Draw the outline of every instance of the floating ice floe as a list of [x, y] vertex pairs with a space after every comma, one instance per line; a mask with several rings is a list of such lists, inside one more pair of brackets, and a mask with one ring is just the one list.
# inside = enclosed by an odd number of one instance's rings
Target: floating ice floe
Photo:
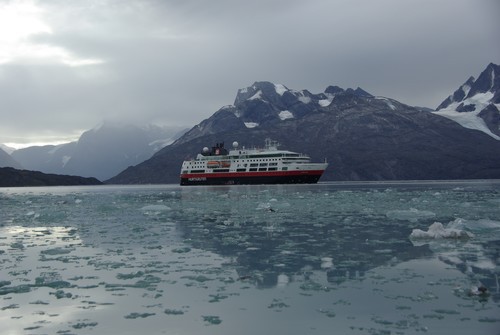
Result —
[[321, 258], [321, 268], [324, 269], [332, 268], [333, 266], [333, 258], [329, 257], [325, 257]]
[[410, 239], [468, 239], [473, 237], [473, 234], [460, 229], [450, 228], [445, 228], [442, 223], [438, 222], [434, 222], [430, 227], [429, 225], [428, 231], [424, 231], [419, 229], [414, 229], [410, 235]]
[[277, 286], [279, 287], [283, 287], [287, 286], [290, 280], [289, 276], [285, 274], [279, 274], [277, 278]]
[[171, 210], [171, 208], [167, 206], [163, 205], [147, 205], [143, 207], [142, 206], [141, 210], [147, 212], [154, 212], [167, 211]]

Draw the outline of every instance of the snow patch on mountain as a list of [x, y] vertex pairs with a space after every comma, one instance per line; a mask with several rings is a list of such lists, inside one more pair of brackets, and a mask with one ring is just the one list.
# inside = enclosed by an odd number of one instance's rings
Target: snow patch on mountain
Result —
[[160, 139], [150, 142], [148, 145], [153, 148], [154, 153], [155, 152], [160, 150], [168, 145], [172, 144], [175, 140], [174, 138], [169, 138], [165, 139]]
[[471, 86], [466, 84], [464, 84], [461, 88], [464, 93], [464, 97], [465, 95], [466, 97], [471, 89]]
[[492, 133], [486, 125], [483, 119], [478, 116], [478, 112], [463, 113], [452, 110], [442, 110], [433, 113], [435, 114], [443, 116], [448, 118], [458, 123], [466, 128], [473, 129], [481, 131], [498, 140], [500, 140], [500, 137]]
[[279, 112], [279, 118], [282, 120], [293, 119], [294, 117], [294, 116], [290, 111], [286, 110]]
[[377, 100], [383, 100], [391, 110], [396, 110], [396, 106], [392, 103], [390, 99], [383, 97], [376, 97]]
[[284, 85], [280, 84], [274, 84], [275, 89], [276, 93], [280, 95], [281, 96], [283, 96], [284, 93], [288, 91], [288, 90]]
[[302, 95], [298, 97], [298, 100], [305, 104], [309, 104], [311, 102], [311, 98], [303, 95]]
[[252, 122], [244, 122], [245, 126], [248, 128], [254, 128], [260, 125], [258, 124], [260, 123]]
[[249, 100], [263, 99], [262, 98], [262, 91], [260, 90], [256, 92], [253, 96], [248, 99]]
[[327, 98], [329, 99], [323, 99], [318, 101], [318, 102], [321, 107], [325, 107], [329, 106], [332, 102], [333, 99], [331, 98]]
[[[479, 93], [462, 101], [453, 102], [446, 108], [432, 113], [446, 117], [458, 123], [464, 127], [481, 131], [500, 141], [500, 137], [492, 133], [484, 121], [479, 115], [480, 112], [490, 104], [490, 102], [494, 95], [491, 91], [484, 93]], [[461, 106], [471, 106], [472, 111], [466, 112], [460, 112], [456, 110]], [[500, 104], [495, 104], [496, 108], [500, 108]]]
[[64, 147], [67, 143], [62, 144], [56, 145], [55, 145], [53, 149], [52, 149], [47, 152], [49, 155], [53, 155], [60, 149]]
[[63, 156], [61, 160], [62, 162], [62, 167], [65, 167], [67, 163], [68, 163], [71, 158], [71, 156]]

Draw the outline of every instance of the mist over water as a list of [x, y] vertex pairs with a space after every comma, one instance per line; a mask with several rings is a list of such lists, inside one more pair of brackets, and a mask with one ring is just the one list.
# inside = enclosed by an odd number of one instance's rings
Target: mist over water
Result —
[[[233, 186], [229, 187], [128, 186], [16, 188], [0, 188], [0, 321], [3, 334], [320, 334], [335, 332], [341, 334], [492, 334], [500, 332], [500, 181], [467, 181], [463, 182], [390, 183], [323, 183], [312, 185]], [[411, 235], [415, 229], [428, 233], [437, 221], [445, 234], [439, 236]], [[464, 232], [459, 238], [448, 238], [453, 231]]]

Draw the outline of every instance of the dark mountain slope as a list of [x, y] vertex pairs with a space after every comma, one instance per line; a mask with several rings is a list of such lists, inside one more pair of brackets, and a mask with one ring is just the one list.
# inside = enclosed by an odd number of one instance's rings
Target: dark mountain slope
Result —
[[0, 168], [0, 187], [9, 187], [32, 186], [58, 186], [81, 185], [98, 185], [102, 184], [100, 181], [94, 178], [86, 178], [73, 176], [50, 174], [45, 174], [37, 171], [19, 170], [12, 168]]

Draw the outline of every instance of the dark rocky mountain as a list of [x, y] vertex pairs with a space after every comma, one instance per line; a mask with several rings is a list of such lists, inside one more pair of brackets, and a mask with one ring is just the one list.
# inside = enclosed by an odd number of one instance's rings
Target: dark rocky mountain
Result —
[[102, 184], [100, 181], [94, 178], [86, 178], [75, 176], [50, 174], [46, 174], [36, 171], [20, 170], [8, 167], [0, 168], [0, 187], [12, 187], [35, 186], [58, 186], [81, 185], [98, 185]]
[[21, 168], [21, 164], [19, 163], [14, 159], [5, 151], [1, 148], [0, 149], [0, 167], [6, 167]]
[[128, 124], [120, 124], [105, 122], [99, 126], [83, 133], [77, 142], [73, 142], [56, 146], [51, 145], [38, 147], [30, 147], [12, 152], [12, 157], [21, 163], [24, 168], [50, 173], [95, 177], [102, 180], [112, 177], [130, 165], [135, 165], [151, 157], [154, 153], [180, 136], [181, 127], [165, 128], [151, 125], [142, 127]]
[[457, 122], [467, 128], [480, 130], [500, 141], [500, 66], [490, 63], [477, 79], [471, 77], [452, 94], [447, 98], [438, 106], [436, 114], [447, 117]]
[[147, 161], [129, 168], [106, 182], [113, 183], [178, 183], [181, 163], [184, 159], [195, 156], [203, 147], [222, 142], [231, 143], [236, 140], [243, 146], [263, 146], [266, 137], [278, 140], [283, 148], [308, 154], [317, 162], [326, 158], [330, 163], [321, 180], [399, 180], [500, 178], [500, 154], [500, 142], [481, 132], [465, 128], [451, 120], [419, 108], [409, 106], [392, 99], [373, 96], [361, 89], [344, 89], [331, 85], [323, 93], [313, 94], [306, 90], [298, 91], [267, 82], [257, 82], [250, 87], [239, 90], [233, 105], [223, 107], [209, 118], [201, 122], [172, 144], [164, 148]]

